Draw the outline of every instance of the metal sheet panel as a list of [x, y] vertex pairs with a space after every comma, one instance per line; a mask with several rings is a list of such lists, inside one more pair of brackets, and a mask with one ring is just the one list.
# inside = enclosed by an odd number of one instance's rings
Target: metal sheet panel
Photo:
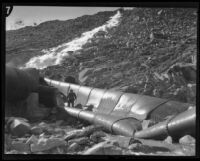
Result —
[[103, 96], [106, 90], [95, 88], [91, 90], [88, 101], [86, 104], [87, 105], [93, 105], [94, 107], [94, 111], [97, 109], [101, 101], [101, 99]]
[[191, 104], [185, 103], [183, 103], [175, 101], [167, 101], [167, 102], [161, 105], [157, 108], [150, 112], [148, 117], [150, 118], [148, 119], [153, 119], [159, 122], [164, 120], [167, 116], [175, 115], [182, 112], [187, 110], [190, 105]]
[[81, 109], [74, 108], [66, 107], [64, 108], [67, 113], [72, 116], [78, 118], [79, 117], [79, 113], [83, 110]]
[[130, 111], [134, 103], [136, 103], [137, 99], [141, 97], [141, 95], [134, 94], [128, 93], [124, 93], [121, 97], [119, 101], [113, 110], [111, 114], [116, 115], [122, 116], [123, 114], [123, 116], [127, 115]]
[[131, 109], [131, 110], [128, 116], [131, 116], [139, 120], [143, 120], [147, 118], [148, 114], [154, 109], [160, 105], [166, 102], [167, 100], [154, 97], [147, 96], [143, 95], [142, 97], [138, 99]]
[[140, 121], [137, 120], [133, 118], [123, 118], [121, 119], [120, 119], [114, 122], [112, 126], [112, 132], [119, 135], [120, 133], [120, 135], [129, 136], [134, 136], [134, 134], [136, 131], [140, 131], [142, 129], [142, 125], [141, 125]]
[[108, 114], [112, 112], [118, 102], [120, 98], [123, 93], [121, 92], [107, 90], [104, 94], [99, 105], [98, 110], [97, 112], [99, 113], [103, 113]]
[[77, 100], [75, 104], [75, 105], [80, 104], [83, 106], [85, 106], [88, 100], [90, 93], [92, 89], [93, 88], [83, 86], [82, 85], [79, 89], [77, 96]]
[[80, 87], [82, 86], [78, 85], [72, 84], [70, 82], [70, 91], [72, 89], [75, 94], [77, 95]]
[[86, 111], [82, 110], [83, 111], [80, 111], [78, 118], [81, 119], [85, 120], [91, 123], [93, 123], [95, 117], [95, 113], [94, 113], [90, 111]]
[[44, 80], [48, 83], [46, 84], [51, 85], [51, 80], [47, 78], [44, 78]]
[[97, 113], [99, 114], [96, 114], [94, 118], [93, 123], [97, 125], [103, 125], [103, 127], [111, 132], [112, 132], [112, 127], [113, 123], [120, 119], [120, 116], [115, 116], [101, 113]]
[[60, 83], [59, 81], [51, 80], [51, 86], [52, 86], [56, 88], [58, 88]]
[[58, 88], [58, 90], [66, 96], [67, 96], [69, 92], [70, 84], [68, 83], [61, 82], [57, 88]]

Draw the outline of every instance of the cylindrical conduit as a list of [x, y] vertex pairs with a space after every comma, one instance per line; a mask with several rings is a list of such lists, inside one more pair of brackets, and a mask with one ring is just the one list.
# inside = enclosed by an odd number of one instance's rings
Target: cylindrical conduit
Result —
[[6, 87], [5, 86], [6, 94], [6, 101], [14, 103], [25, 99], [28, 97], [29, 93], [34, 92], [38, 90], [39, 78], [39, 71], [33, 68], [29, 69], [20, 70], [20, 69], [8, 66], [6, 66], [6, 83], [5, 81]]
[[38, 91], [39, 95], [39, 103], [44, 105], [49, 108], [52, 108], [57, 106], [57, 97], [56, 97], [59, 92], [58, 89], [55, 88], [50, 86], [45, 86], [39, 85]]
[[77, 118], [82, 119], [89, 122], [93, 124], [100, 125], [104, 126], [104, 128], [111, 132], [115, 134], [127, 136], [133, 136], [134, 134], [137, 130], [141, 130], [141, 125], [139, 121], [134, 119], [135, 118], [122, 118], [119, 116], [110, 115], [106, 114], [96, 114], [90, 111], [86, 111], [81, 109], [69, 108], [68, 107], [64, 109], [68, 112], [68, 114]]
[[195, 107], [194, 109], [188, 110], [184, 112], [179, 114], [175, 117], [170, 120], [165, 121], [157, 124], [151, 127], [141, 131], [136, 132], [134, 136], [134, 137], [138, 138], [151, 139], [155, 139], [160, 140], [164, 139], [168, 136], [171, 136], [176, 139], [188, 134], [189, 135], [195, 136], [195, 132], [196, 116], [196, 112]]
[[83, 110], [79, 112], [78, 118], [81, 119], [86, 120], [90, 123], [92, 124], [94, 120], [95, 116], [95, 113], [94, 113], [90, 111], [87, 111]]

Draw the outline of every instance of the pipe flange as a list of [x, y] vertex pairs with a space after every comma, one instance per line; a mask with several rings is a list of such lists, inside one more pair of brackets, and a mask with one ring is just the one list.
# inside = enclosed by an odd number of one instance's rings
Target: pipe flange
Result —
[[168, 136], [172, 136], [170, 134], [168, 125], [177, 115], [172, 116], [174, 117], [169, 118], [166, 122], [166, 127], [165, 125], [166, 132]]

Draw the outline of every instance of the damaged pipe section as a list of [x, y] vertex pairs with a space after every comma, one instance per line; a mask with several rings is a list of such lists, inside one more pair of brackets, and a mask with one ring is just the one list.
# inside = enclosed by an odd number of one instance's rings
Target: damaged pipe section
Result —
[[[190, 105], [183, 103], [164, 99], [141, 95], [121, 92], [117, 91], [94, 88], [56, 81], [45, 78], [46, 82], [50, 85], [56, 88], [65, 95], [67, 96], [70, 89], [74, 90], [77, 95], [77, 101], [75, 102], [75, 106], [81, 103], [82, 107], [87, 106], [93, 106], [92, 111], [88, 111], [81, 109], [65, 107], [66, 112], [70, 115], [77, 118], [90, 122], [91, 124], [102, 125], [110, 132], [120, 135], [142, 138], [163, 139], [170, 135], [175, 138], [178, 138], [182, 136], [187, 134], [194, 135], [195, 131], [196, 114], [194, 110], [186, 111]], [[151, 119], [151, 117], [157, 117], [160, 116], [160, 123], [156, 124], [156, 125], [142, 131], [141, 122], [146, 119]], [[165, 117], [175, 114], [177, 116], [172, 119], [163, 122]], [[166, 109], [169, 109], [166, 113]]]
[[168, 136], [172, 136], [175, 139], [179, 138], [185, 135], [190, 135], [195, 136], [196, 117], [196, 111], [194, 107], [193, 109], [185, 111], [185, 112], [179, 114], [171, 119], [168, 120], [157, 124], [144, 130], [136, 132], [134, 136], [137, 138], [150, 139], [155, 139], [160, 140], [164, 139]]

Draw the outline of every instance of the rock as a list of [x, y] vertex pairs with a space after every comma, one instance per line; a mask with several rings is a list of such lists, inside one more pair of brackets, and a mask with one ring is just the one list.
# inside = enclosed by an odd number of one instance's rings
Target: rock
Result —
[[40, 127], [45, 127], [50, 126], [46, 123], [44, 122], [42, 122], [37, 125]]
[[98, 132], [94, 132], [91, 136], [90, 134], [90, 140], [91, 140], [96, 143], [103, 141], [102, 137], [105, 137], [107, 135], [105, 133], [101, 131], [96, 131]]
[[4, 148], [5, 150], [9, 150], [11, 148], [12, 140], [10, 135], [9, 134], [5, 134], [4, 137], [4, 143], [5, 147]]
[[103, 128], [102, 126], [97, 126], [91, 125], [93, 126], [89, 126], [83, 129], [74, 131], [70, 133], [70, 134], [65, 137], [65, 141], [67, 141], [71, 139], [76, 138], [84, 137], [85, 136], [86, 137], [90, 135], [94, 132], [100, 130], [104, 129]]
[[141, 144], [143, 143], [139, 140], [134, 138], [131, 138], [129, 144], [129, 145], [137, 143]]
[[54, 148], [54, 150], [50, 153], [53, 154], [64, 154], [65, 153], [63, 149], [59, 147], [58, 147]]
[[67, 141], [71, 139], [78, 138], [76, 137], [81, 137], [82, 135], [82, 130], [76, 130], [71, 132], [66, 136], [65, 137], [65, 141]]
[[22, 120], [18, 119], [13, 119], [12, 122], [9, 127], [11, 134], [16, 136], [21, 137], [30, 132], [30, 124]]
[[89, 149], [84, 152], [83, 155], [121, 155], [122, 153], [122, 152], [121, 148], [114, 146], [110, 144], [106, 141], [95, 145]]
[[55, 126], [59, 126], [65, 122], [63, 120], [59, 120], [58, 121], [57, 120], [55, 124], [57, 125]]
[[75, 108], [80, 109], [84, 108], [83, 107], [81, 104], [77, 104], [75, 107]]
[[35, 126], [31, 128], [31, 133], [37, 135], [41, 135], [39, 134], [43, 133], [43, 129], [39, 127]]
[[107, 136], [103, 138], [105, 140], [109, 142], [111, 142], [109, 143], [123, 148], [127, 148], [131, 143], [131, 141], [134, 139], [131, 137], [129, 137], [117, 135], [107, 135]]
[[167, 138], [163, 141], [169, 144], [172, 144], [173, 142], [173, 140], [171, 136], [167, 136]]
[[31, 150], [32, 152], [36, 152], [48, 150], [52, 148], [57, 147], [63, 145], [65, 145], [65, 141], [63, 139], [55, 138], [48, 139], [46, 138], [40, 138], [37, 143], [31, 144]]
[[190, 106], [189, 105], [188, 110], [191, 110], [197, 107], [194, 106]]
[[151, 126], [155, 124], [154, 123], [152, 120], [143, 120], [142, 123], [142, 128], [143, 130], [146, 129]]
[[76, 143], [80, 145], [87, 145], [89, 142], [89, 138], [87, 137], [81, 137], [83, 138], [73, 139], [67, 142], [70, 144], [75, 143]]
[[80, 145], [76, 143], [72, 143], [68, 148], [68, 152], [76, 152], [81, 150], [81, 146]]
[[23, 152], [30, 153], [30, 149], [29, 144], [25, 144], [27, 143], [13, 141], [11, 145], [11, 147], [14, 151], [15, 150], [19, 152]]
[[138, 149], [140, 147], [140, 143], [134, 143], [128, 146], [129, 151], [130, 150]]
[[179, 139], [179, 143], [182, 144], [195, 144], [196, 140], [195, 142], [195, 138], [193, 138], [193, 137], [189, 135], [185, 135], [185, 136]]
[[62, 108], [66, 105], [64, 105], [64, 101], [65, 101], [63, 97], [63, 94], [59, 92], [57, 92], [55, 98], [56, 103], [56, 107]]
[[84, 110], [91, 111], [93, 110], [94, 106], [92, 105], [87, 105], [89, 106], [85, 106]]
[[36, 144], [38, 142], [38, 138], [34, 135], [32, 135], [26, 142], [26, 144], [32, 144], [32, 143]]
[[18, 151], [16, 150], [12, 150], [8, 152], [5, 153], [8, 154], [22, 154]]

